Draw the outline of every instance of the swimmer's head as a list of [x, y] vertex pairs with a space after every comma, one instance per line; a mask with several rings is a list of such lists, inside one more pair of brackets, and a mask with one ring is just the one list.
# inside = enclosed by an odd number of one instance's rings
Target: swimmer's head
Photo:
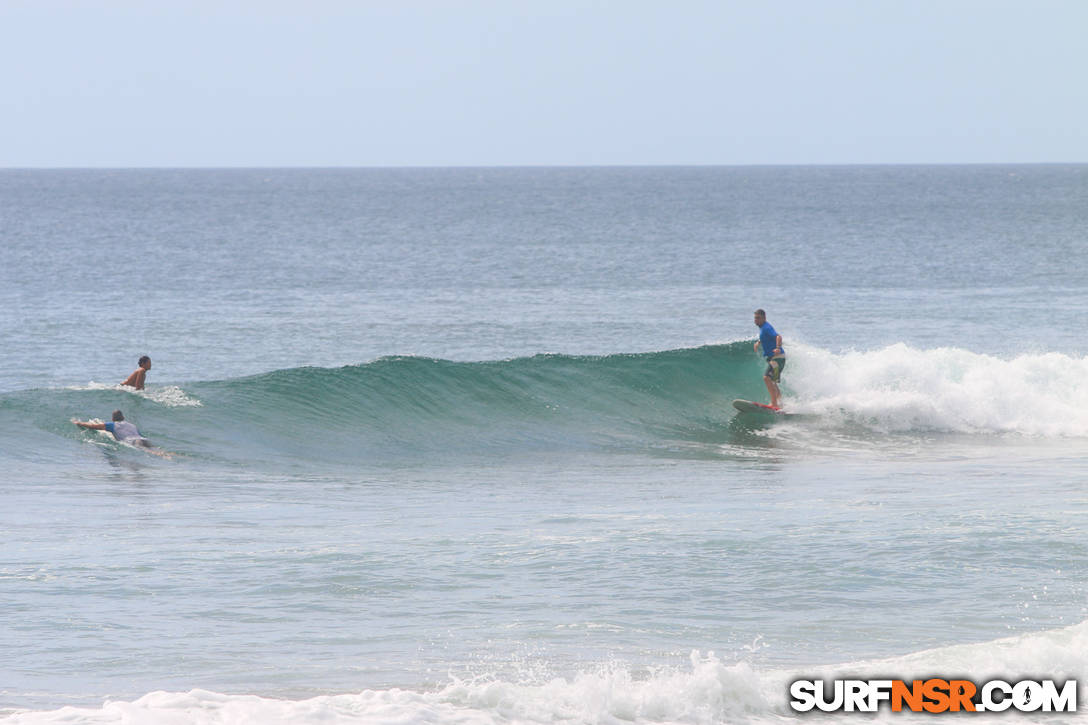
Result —
[[114, 422], [123, 421], [124, 417], [122, 411], [118, 410], [114, 410], [112, 414], [112, 419]]

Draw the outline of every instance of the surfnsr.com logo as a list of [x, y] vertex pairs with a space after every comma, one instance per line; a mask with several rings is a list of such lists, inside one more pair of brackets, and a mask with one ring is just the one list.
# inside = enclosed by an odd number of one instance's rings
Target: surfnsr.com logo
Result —
[[1024, 712], [1077, 712], [1077, 680], [1068, 680], [1060, 684], [1053, 680], [1023, 680], [1011, 683], [1003, 680], [992, 680], [979, 684], [963, 679], [930, 678], [925, 680], [875, 679], [842, 679], [826, 683], [822, 680], [796, 680], [789, 687], [791, 709], [798, 712], [821, 711], [876, 712], [886, 703], [894, 713], [902, 711], [936, 713], [961, 712], [1001, 712], [1009, 710]]

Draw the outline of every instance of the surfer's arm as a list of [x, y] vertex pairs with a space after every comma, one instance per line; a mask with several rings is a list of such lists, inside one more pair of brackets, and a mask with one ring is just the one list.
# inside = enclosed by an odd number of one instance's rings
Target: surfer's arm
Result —
[[777, 334], [776, 339], [776, 346], [774, 351], [771, 351], [776, 353], [781, 351], [782, 347], [782, 336]]
[[106, 424], [101, 422], [98, 423], [81, 421], [79, 420], [73, 419], [72, 422], [79, 427], [88, 429], [101, 430], [106, 430]]

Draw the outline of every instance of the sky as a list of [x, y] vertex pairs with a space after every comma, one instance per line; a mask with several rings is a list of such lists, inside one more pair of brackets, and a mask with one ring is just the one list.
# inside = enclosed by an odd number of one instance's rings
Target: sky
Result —
[[318, 167], [596, 165], [697, 165], [1088, 162], [1088, 0], [580, 0], [97, 0], [0, 0], [0, 167]]

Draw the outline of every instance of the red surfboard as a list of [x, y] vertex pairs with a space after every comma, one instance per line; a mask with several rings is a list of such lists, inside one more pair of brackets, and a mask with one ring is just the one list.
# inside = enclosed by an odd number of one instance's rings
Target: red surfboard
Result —
[[735, 399], [732, 404], [736, 409], [742, 412], [758, 412], [784, 415], [786, 413], [780, 408], [776, 408], [772, 406], [742, 399]]

